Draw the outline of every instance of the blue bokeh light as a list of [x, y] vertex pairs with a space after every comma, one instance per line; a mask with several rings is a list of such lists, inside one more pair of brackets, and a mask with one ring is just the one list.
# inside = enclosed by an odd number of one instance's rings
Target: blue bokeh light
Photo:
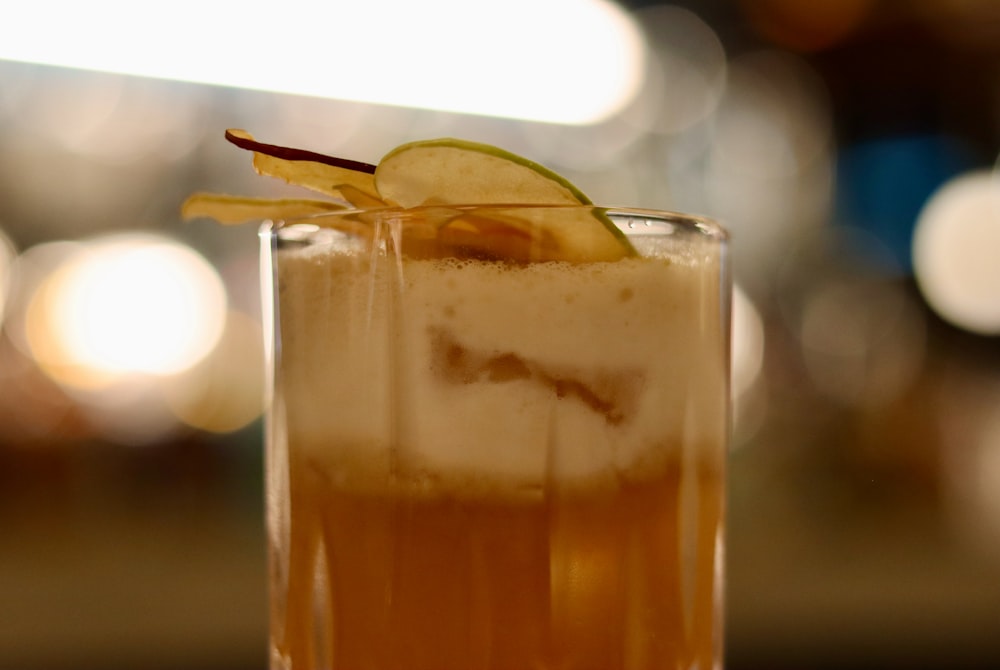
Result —
[[922, 208], [932, 194], [947, 180], [973, 166], [970, 153], [959, 139], [944, 135], [917, 135], [885, 136], [848, 146], [841, 151], [837, 168], [836, 221], [869, 231], [891, 251], [896, 268], [912, 273], [911, 244], [915, 223]]

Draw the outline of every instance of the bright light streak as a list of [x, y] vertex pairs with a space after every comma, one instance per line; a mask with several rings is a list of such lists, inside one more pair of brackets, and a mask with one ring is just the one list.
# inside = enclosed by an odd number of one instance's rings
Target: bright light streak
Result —
[[459, 0], [377, 0], [334, 2], [287, 0], [283, 3], [178, 1], [153, 4], [106, 0], [34, 0], [22, 3], [0, 23], [0, 59], [284, 93], [569, 124], [591, 124], [622, 110], [641, 88], [645, 66], [643, 34], [627, 12], [610, 0], [506, 0], [488, 3]]
[[918, 284], [929, 305], [943, 318], [960, 328], [983, 334], [1000, 334], [1000, 214], [1000, 177], [987, 171], [965, 174], [945, 184], [931, 197], [918, 218], [913, 240], [913, 264]]
[[162, 237], [150, 235], [116, 235], [86, 244], [66, 261], [38, 288], [28, 308], [26, 323], [27, 339], [38, 362], [61, 383], [77, 387], [99, 387], [127, 374], [171, 374], [192, 366], [212, 350], [221, 335], [226, 307], [226, 293], [220, 278], [210, 264], [192, 249]]

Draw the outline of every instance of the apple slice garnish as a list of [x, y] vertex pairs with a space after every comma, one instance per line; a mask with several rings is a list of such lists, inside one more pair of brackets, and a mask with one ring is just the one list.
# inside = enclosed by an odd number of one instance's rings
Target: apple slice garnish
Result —
[[449, 138], [408, 143], [391, 151], [379, 162], [374, 174], [375, 186], [379, 195], [385, 200], [404, 207], [412, 207], [430, 204], [510, 204], [591, 205], [590, 199], [564, 178], [541, 165], [499, 148], [484, 144]]
[[253, 152], [253, 165], [258, 174], [279, 178], [291, 184], [304, 187], [332, 197], [344, 200], [358, 207], [370, 207], [376, 202], [384, 204], [375, 187], [374, 178], [376, 166], [362, 162], [338, 158], [311, 151], [258, 142], [244, 130], [228, 129], [225, 136], [227, 140], [239, 147]]
[[[258, 142], [244, 130], [227, 130], [226, 139], [237, 146], [252, 152], [255, 171], [335, 198], [339, 203], [305, 199], [270, 200], [195, 193], [181, 208], [185, 218], [204, 216], [225, 223], [239, 223], [251, 220], [303, 218], [316, 225], [354, 231], [369, 218], [364, 212], [389, 207], [409, 208], [442, 206], [451, 210], [449, 216], [434, 215], [441, 223], [431, 225], [414, 217], [403, 217], [402, 244], [404, 253], [420, 257], [452, 256], [525, 262], [555, 260], [574, 262], [617, 260], [635, 253], [622, 232], [569, 181], [537, 163], [490, 145], [455, 139], [442, 139], [408, 143], [389, 152], [377, 166], [305, 150]], [[342, 214], [330, 214], [344, 207], [345, 202], [358, 211]]]
[[384, 200], [405, 207], [437, 205], [551, 205], [554, 209], [522, 208], [499, 208], [488, 215], [480, 213], [460, 217], [441, 229], [439, 236], [474, 255], [522, 261], [565, 260], [570, 262], [617, 260], [632, 253], [630, 244], [618, 228], [598, 209], [585, 206], [592, 203], [581, 191], [563, 177], [539, 164], [495, 146], [449, 138], [408, 143], [392, 150], [379, 162], [375, 172], [375, 187]]
[[238, 224], [269, 219], [283, 220], [307, 217], [347, 209], [345, 205], [336, 202], [310, 199], [284, 198], [279, 199], [233, 196], [210, 193], [195, 193], [185, 200], [181, 209], [181, 214], [185, 219], [198, 218], [210, 218], [224, 224]]

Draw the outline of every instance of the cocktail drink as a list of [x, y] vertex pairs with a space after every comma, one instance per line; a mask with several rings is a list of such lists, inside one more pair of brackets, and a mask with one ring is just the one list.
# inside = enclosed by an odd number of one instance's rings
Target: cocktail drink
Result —
[[380, 235], [360, 236], [293, 222], [266, 231], [263, 242], [274, 269], [274, 305], [279, 344], [268, 451], [272, 595], [272, 667], [373, 669], [710, 668], [720, 666], [720, 577], [724, 455], [727, 432], [726, 280], [721, 232], [707, 222], [641, 211], [597, 212], [628, 234], [636, 253], [612, 262], [511, 261], [503, 255], [458, 258], [422, 247], [414, 257], [393, 246], [406, 229], [542, 216], [549, 226], [577, 226], [582, 208], [425, 208], [367, 213], [365, 224]]
[[723, 231], [711, 221], [671, 213], [594, 207], [574, 186], [537, 164], [492, 147], [456, 140], [417, 142], [393, 150], [376, 166], [257, 142], [243, 131], [230, 131], [230, 141], [253, 152], [257, 171], [321, 192], [335, 200], [242, 198], [198, 193], [185, 204], [185, 214], [232, 222], [271, 217], [261, 232], [272, 393], [267, 424], [267, 506], [270, 565], [272, 670], [569, 670], [720, 668], [724, 458], [728, 433], [729, 284]]

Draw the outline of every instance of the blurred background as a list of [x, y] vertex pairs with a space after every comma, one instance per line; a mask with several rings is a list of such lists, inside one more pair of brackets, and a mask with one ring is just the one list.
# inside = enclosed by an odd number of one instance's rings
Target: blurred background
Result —
[[264, 670], [266, 663], [261, 421], [261, 339], [256, 228], [181, 222], [178, 205], [194, 189], [261, 195], [287, 192], [285, 186], [254, 176], [247, 156], [221, 139], [226, 127], [247, 128], [260, 139], [372, 162], [403, 141], [448, 135], [493, 143], [536, 159], [570, 178], [598, 203], [691, 211], [719, 218], [730, 230], [736, 288], [734, 322], [734, 437], [731, 451], [726, 643], [729, 669], [1000, 667], [1000, 5], [991, 0], [765, 0], [414, 2], [171, 3], [171, 7], [39, 1], [0, 7], [0, 668]]

